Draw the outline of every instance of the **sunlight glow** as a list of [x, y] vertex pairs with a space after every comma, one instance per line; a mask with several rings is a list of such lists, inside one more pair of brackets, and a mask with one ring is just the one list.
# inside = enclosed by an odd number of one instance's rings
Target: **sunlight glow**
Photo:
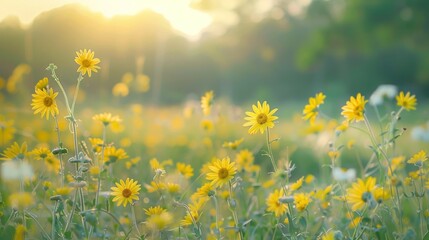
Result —
[[203, 12], [194, 9], [190, 7], [190, 0], [93, 0], [89, 1], [85, 0], [40, 0], [36, 1], [20, 0], [8, 0], [0, 10], [0, 20], [10, 15], [17, 15], [23, 23], [28, 24], [39, 14], [57, 7], [61, 7], [65, 4], [78, 3], [89, 8], [93, 11], [102, 13], [105, 17], [112, 17], [118, 15], [135, 15], [145, 9], [150, 9], [164, 16], [177, 31], [188, 38], [193, 40], [198, 39], [204, 28], [210, 25], [212, 21], [211, 16]]

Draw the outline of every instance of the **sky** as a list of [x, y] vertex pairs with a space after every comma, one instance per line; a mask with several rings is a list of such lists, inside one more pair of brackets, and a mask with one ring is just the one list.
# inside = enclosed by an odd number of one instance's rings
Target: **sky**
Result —
[[202, 31], [212, 22], [212, 18], [206, 13], [190, 8], [190, 0], [2, 0], [0, 4], [0, 21], [9, 16], [18, 16], [23, 23], [27, 25], [31, 23], [33, 19], [43, 12], [60, 7], [66, 4], [77, 3], [87, 7], [93, 11], [102, 13], [105, 17], [111, 17], [117, 15], [134, 15], [145, 9], [150, 9], [163, 15], [169, 21], [173, 28], [186, 37], [192, 40], [198, 39]]

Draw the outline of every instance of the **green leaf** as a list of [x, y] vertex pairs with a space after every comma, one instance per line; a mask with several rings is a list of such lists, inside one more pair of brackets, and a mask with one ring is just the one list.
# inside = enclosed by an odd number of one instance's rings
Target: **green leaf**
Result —
[[426, 233], [423, 238], [423, 240], [429, 240], [429, 231], [427, 232]]
[[378, 154], [380, 154], [378, 150], [378, 149], [373, 146], [369, 146], [369, 148], [373, 151], [377, 158], [378, 160], [379, 158], [380, 155]]
[[55, 236], [58, 236], [58, 233], [61, 233], [62, 231], [60, 223], [58, 220], [58, 219], [55, 215], [55, 222], [54, 226], [55, 232], [56, 233]]
[[89, 224], [95, 228], [97, 224], [97, 219], [95, 215], [91, 212], [85, 212], [81, 214], [84, 216], [85, 221], [89, 223]]
[[403, 238], [403, 240], [411, 240], [416, 239], [416, 234], [413, 229], [408, 229]]
[[287, 215], [289, 222], [288, 227], [289, 225], [289, 232], [295, 232], [295, 228], [292, 217], [291, 216], [288, 212]]
[[245, 225], [247, 225], [253, 220], [251, 219], [247, 220], [246, 221], [242, 223], [242, 226], [243, 228], [247, 226]]
[[64, 233], [64, 238], [67, 239], [72, 239], [72, 232], [70, 231], [68, 231]]
[[298, 222], [302, 230], [305, 230], [307, 226], [307, 221], [305, 217], [300, 217], [299, 221]]
[[56, 207], [55, 213], [58, 213], [63, 212], [64, 208], [64, 202], [62, 201], [61, 200], [58, 204], [57, 209]]

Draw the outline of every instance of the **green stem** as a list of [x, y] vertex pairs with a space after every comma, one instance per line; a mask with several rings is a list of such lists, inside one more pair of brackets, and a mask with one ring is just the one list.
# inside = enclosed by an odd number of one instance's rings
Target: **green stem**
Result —
[[382, 120], [380, 114], [376, 105], [373, 105], [373, 109], [374, 108], [379, 124], [380, 130], [381, 132], [383, 128], [382, 124]]
[[195, 185], [201, 177], [205, 176], [205, 174], [203, 173], [201, 174], [190, 184], [187, 187], [183, 192], [178, 201], [182, 201], [186, 194], [190, 192], [192, 189], [193, 191], [193, 185]]
[[[338, 151], [335, 144], [336, 142], [336, 134], [334, 134], [332, 142], [332, 146], [330, 143], [329, 149], [330, 147], [330, 151], [335, 151], [339, 152]], [[339, 157], [330, 157], [331, 163], [331, 170], [332, 172], [335, 167], [335, 160], [339, 159], [337, 158]], [[341, 165], [340, 163], [339, 165]]]
[[[30, 213], [28, 212], [25, 214], [35, 221], [38, 226], [42, 232], [42, 234], [43, 234], [45, 238], [50, 240], [51, 239], [49, 236], [49, 235], [44, 229], [40, 223], [37, 219], [38, 218], [34, 216]], [[56, 239], [54, 238], [52, 238], [52, 239]]]
[[72, 209], [69, 216], [68, 220], [65, 227], [64, 232], [67, 232], [70, 226], [70, 224], [72, 220], [77, 203], [77, 195], [78, 189], [76, 189], [75, 192], [73, 200], [73, 204]]
[[242, 233], [241, 228], [239, 226], [237, 214], [235, 209], [236, 209], [236, 206], [234, 206], [234, 208], [232, 208], [231, 203], [233, 199], [232, 198], [232, 186], [230, 181], [228, 182], [229, 186], [229, 190], [230, 194], [229, 198], [230, 204], [228, 206], [230, 211], [231, 211], [235, 225], [235, 226], [237, 229], [239, 234], [239, 238], [240, 240], [244, 239]]
[[291, 239], [297, 239], [297, 234], [295, 230], [293, 219], [294, 219], [293, 214], [293, 207], [291, 203], [287, 203], [287, 211], [289, 212], [289, 216], [287, 216], [289, 221], [289, 230], [291, 234]]
[[[388, 167], [391, 173], [393, 174], [393, 173], [390, 162], [388, 157], [384, 151], [376, 142], [375, 136], [373, 131], [367, 118], [365, 114], [364, 117], [364, 121], [368, 130], [370, 134], [371, 139], [373, 146], [377, 148], [380, 152], [386, 161]], [[384, 179], [381, 180], [384, 182]], [[381, 168], [380, 171], [382, 170]]]
[[87, 239], [90, 240], [94, 229], [92, 225], [91, 225], [89, 229], [89, 230], [88, 234]]
[[395, 137], [395, 128], [398, 121], [401, 113], [404, 109], [402, 106], [399, 111], [394, 115], [392, 121], [390, 125], [390, 140], [388, 141], [392, 141], [393, 145], [393, 150], [395, 150], [395, 141], [393, 141]]
[[[353, 214], [352, 210], [351, 210], [349, 205], [348, 204], [346, 199], [344, 202], [344, 204], [347, 210], [349, 215], [352, 216], [353, 216]], [[346, 196], [346, 192], [341, 182], [338, 182], [338, 186], [339, 185], [343, 196]]]
[[[379, 111], [376, 105], [373, 105], [379, 125], [379, 131], [382, 132], [383, 132], [383, 128], [382, 119], [380, 115]], [[386, 152], [387, 151], [388, 145], [387, 143], [386, 145], [385, 139], [385, 135], [381, 135], [381, 141], [385, 147]]]
[[[275, 173], [277, 173], [278, 169], [275, 162], [273, 152], [272, 152], [270, 136], [269, 128], [267, 126], [266, 131], [267, 129], [266, 140], [268, 152], [268, 155], [271, 161], [271, 163], [273, 167]], [[286, 178], [286, 181], [289, 182], [289, 174], [290, 172], [289, 165], [287, 166], [288, 170], [287, 168]], [[286, 195], [287, 189], [283, 180], [282, 179], [281, 183], [283, 190]]]
[[25, 230], [24, 233], [24, 239], [26, 239], [27, 231], [26, 217], [25, 219], [26, 212], [24, 208], [22, 214], [23, 221], [23, 225]]
[[422, 202], [423, 202], [420, 198], [420, 196], [424, 194], [423, 187], [423, 165], [419, 166], [420, 174], [420, 188], [421, 188], [420, 192], [417, 192], [417, 189], [414, 182], [416, 197], [418, 201], [418, 208], [419, 206], [418, 213], [418, 217], [420, 232], [421, 239], [423, 239], [424, 234], [423, 233], [423, 224], [422, 215], [423, 217]]
[[399, 215], [399, 221], [401, 229], [401, 233], [403, 233], [403, 231], [404, 225], [403, 227], [402, 212], [400, 206], [401, 206], [399, 193], [398, 188], [395, 184], [395, 186], [396, 198], [398, 211]]
[[134, 225], [139, 235], [139, 239], [140, 239], [142, 235], [139, 230], [139, 228], [137, 224], [136, 216], [134, 207], [134, 203], [130, 204], [132, 214]]
[[47, 70], [51, 70], [51, 75], [57, 83], [64, 97], [67, 109], [70, 115], [72, 115], [72, 113], [68, 99], [66, 92], [63, 87], [59, 79], [56, 74], [55, 69], [57, 68], [56, 66], [52, 64], [53, 65], [49, 65], [49, 68], [48, 66]]
[[365, 231], [365, 229], [362, 229], [361, 233], [355, 238], [358, 240], [363, 239], [361, 238]]
[[[198, 228], [200, 231], [200, 228], [196, 221], [196, 220], [193, 215], [191, 210], [190, 210], [189, 206], [188, 206], [185, 204], [178, 202], [175, 203], [184, 208], [185, 208], [190, 217], [193, 224], [194, 228]], [[180, 226], [179, 229], [180, 231]]]
[[273, 234], [271, 239], [274, 240], [276, 235], [278, 224], [279, 221], [277, 217], [276, 222]]
[[222, 239], [222, 236], [219, 228], [218, 219], [219, 209], [217, 199], [215, 195], [213, 195], [212, 198], [213, 198], [216, 210], [216, 234], [218, 239]]
[[[360, 239], [360, 238], [363, 234], [365, 230], [363, 229], [360, 235], [359, 234], [357, 238], [355, 238], [355, 234], [356, 236], [358, 229], [359, 231], [359, 226], [360, 226], [362, 221], [361, 220], [363, 219], [360, 219], [359, 224], [356, 226], [355, 227], [353, 234], [352, 239]], [[366, 214], [367, 210], [367, 206], [365, 206], [364, 210], [361, 216], [364, 216]], [[353, 222], [353, 219], [352, 220]]]
[[[85, 207], [84, 200], [83, 190], [82, 187], [79, 187], [79, 191], [80, 199], [81, 211], [85, 211]], [[87, 233], [87, 227], [86, 222], [83, 216], [81, 214], [81, 218], [82, 224], [84, 227], [85, 233]]]
[[55, 203], [52, 213], [52, 228], [51, 237], [52, 239], [56, 239], [56, 233], [55, 228], [56, 220], [56, 216], [55, 212], [57, 208], [58, 204], [58, 201], [55, 201]]
[[83, 77], [81, 73], [80, 72], [78, 79], [77, 78], [77, 83], [74, 96], [71, 108], [71, 112], [72, 114], [74, 113], [74, 109], [75, 105], [79, 90], [81, 81], [83, 80]]
[[[78, 160], [79, 151], [78, 146], [77, 129], [75, 119], [73, 119], [75, 118], [71, 119], [72, 129], [73, 139], [75, 154], [75, 159]], [[76, 175], [79, 176], [80, 176], [79, 171], [79, 163], [76, 163]]]
[[105, 210], [101, 209], [97, 209], [93, 208], [95, 209], [89, 209], [85, 211], [90, 212], [100, 212], [104, 213], [108, 215], [118, 224], [119, 228], [121, 231], [125, 232], [125, 230], [123, 226], [117, 218], [111, 213]]
[[[75, 157], [76, 161], [78, 158], [78, 152], [79, 154], [78, 144], [76, 124], [76, 120], [74, 117], [74, 109], [77, 96], [80, 84], [83, 78], [81, 74], [79, 75], [76, 88], [72, 106], [71, 109], [66, 92], [55, 72], [56, 66], [51, 63], [47, 69], [51, 71], [52, 76], [57, 83], [62, 92], [64, 96], [69, 115], [67, 118], [70, 122], [72, 126], [72, 132], [74, 141]], [[66, 225], [66, 231], [68, 230], [72, 217], [74, 210], [76, 207], [76, 194], [79, 193], [81, 209], [81, 211], [85, 211], [84, 199], [82, 187], [76, 190], [74, 204], [71, 216], [70, 214], [69, 220]], [[76, 177], [81, 177], [81, 174], [79, 170], [79, 163], [76, 163]], [[82, 223], [86, 233], [86, 223], [81, 216]], [[77, 181], [80, 182], [80, 180]]]
[[358, 163], [360, 170], [362, 178], [363, 177], [365, 173], [365, 168], [363, 167], [363, 163], [358, 150], [354, 149], [354, 152]]
[[[23, 174], [20, 174], [20, 192], [23, 193], [24, 191], [24, 178]], [[22, 211], [22, 221], [23, 221], [22, 223], [24, 227], [24, 229], [27, 229], [26, 222], [25, 214], [26, 214], [25, 208], [23, 208]], [[22, 168], [22, 164], [23, 166], [24, 160], [22, 159], [19, 160], [20, 168], [21, 170]], [[24, 240], [26, 237], [26, 232], [28, 231], [24, 231]]]
[[[64, 168], [62, 156], [62, 155], [61, 151], [59, 154], [60, 162], [60, 169], [61, 183], [61, 187], [65, 186], [64, 185]], [[58, 143], [58, 145], [61, 149], [62, 147], [62, 145], [60, 137], [60, 132], [59, 127], [58, 120], [56, 116], [54, 116], [55, 121], [56, 125], [56, 127], [55, 129], [57, 133]]]
[[99, 202], [99, 197], [101, 185], [101, 170], [104, 169], [104, 156], [106, 137], [106, 125], [103, 125], [103, 135], [102, 142], [101, 157], [102, 167], [100, 167], [100, 163], [101, 162], [97, 161], [97, 166], [99, 167], [99, 171], [100, 171], [98, 175], [97, 184], [97, 189], [95, 202], [95, 206], [96, 208]]
[[[72, 130], [74, 142], [75, 155], [75, 159], [77, 159], [79, 158], [78, 153], [78, 147], [77, 132], [76, 123], [74, 118], [71, 118]], [[78, 188], [77, 190], [79, 194], [80, 203], [80, 207], [81, 211], [85, 211], [84, 197], [82, 188]], [[76, 166], [75, 171], [76, 169], [76, 176], [80, 178], [82, 174], [81, 173], [79, 169], [79, 163], [76, 163], [75, 166]], [[85, 222], [83, 216], [81, 216], [82, 224], [86, 232], [87, 227]], [[80, 181], [81, 180], [77, 180], [79, 184]]]
[[[369, 132], [370, 132], [371, 140], [373, 145], [379, 150], [386, 161], [388, 168], [388, 169], [391, 173], [393, 177], [395, 173], [393, 171], [389, 160], [388, 157], [385, 152], [380, 146], [376, 144], [375, 136], [373, 132], [369, 122], [365, 114], [364, 116], [364, 120]], [[396, 202], [394, 201], [396, 205], [397, 210], [399, 214], [399, 219], [401, 227], [401, 231], [403, 228], [402, 217], [402, 213], [400, 204], [400, 200], [399, 195], [397, 190], [396, 192]], [[395, 116], [394, 119], [397, 119], [403, 108], [402, 107]], [[383, 185], [385, 180], [384, 177], [381, 179], [383, 182]], [[381, 166], [380, 161], [377, 157], [377, 160]], [[383, 172], [381, 168], [380, 170], [380, 174]], [[393, 127], [394, 123], [392, 123]]]
[[267, 127], [266, 141], [268, 150], [268, 154], [271, 161], [272, 167], [273, 165], [274, 172], [277, 172], [277, 167], [274, 161], [273, 155], [271, 147], [270, 137], [269, 128]]

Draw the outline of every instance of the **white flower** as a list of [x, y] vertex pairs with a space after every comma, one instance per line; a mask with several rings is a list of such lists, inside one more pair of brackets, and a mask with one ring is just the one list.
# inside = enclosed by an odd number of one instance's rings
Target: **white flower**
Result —
[[99, 195], [102, 197], [107, 198], [109, 198], [111, 196], [111, 192], [109, 191], [100, 191]]
[[2, 165], [2, 178], [5, 180], [13, 180], [28, 179], [33, 177], [34, 175], [33, 169], [32, 169], [31, 165], [26, 162], [12, 160], [10, 161], [5, 161]]
[[393, 99], [397, 94], [398, 90], [396, 86], [395, 85], [391, 85], [387, 84], [386, 85], [382, 85], [378, 86], [376, 90], [374, 91], [370, 97], [369, 102], [369, 104], [374, 106], [381, 105], [383, 102], [384, 98], [386, 98]]
[[165, 176], [166, 172], [164, 169], [158, 168], [159, 169], [155, 169], [155, 177], [154, 175], [153, 180], [155, 180], [157, 178]]
[[420, 127], [422, 126], [415, 127], [412, 129], [411, 134], [412, 139], [416, 140], [417, 141], [429, 142], [429, 122], [428, 122], [426, 127]]
[[356, 170], [351, 168], [352, 169], [345, 169], [337, 167], [333, 169], [333, 178], [338, 181], [353, 181], [356, 177]]

